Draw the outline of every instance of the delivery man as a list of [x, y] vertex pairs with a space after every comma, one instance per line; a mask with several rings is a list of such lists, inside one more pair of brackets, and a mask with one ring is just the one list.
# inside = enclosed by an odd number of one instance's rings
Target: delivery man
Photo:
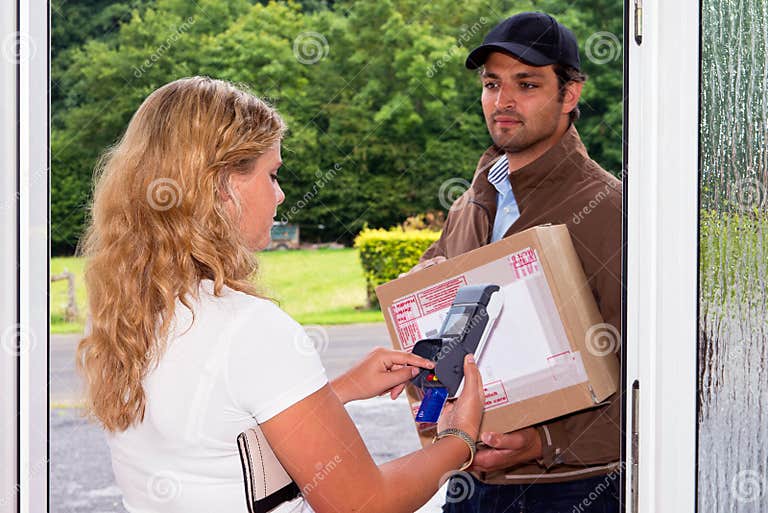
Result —
[[[440, 239], [425, 252], [414, 271], [538, 225], [549, 223], [567, 225], [590, 286], [618, 355], [621, 325], [622, 183], [589, 158], [574, 123], [579, 117], [578, 103], [586, 76], [580, 70], [578, 44], [572, 32], [545, 13], [522, 13], [504, 20], [490, 31], [481, 45], [468, 55], [466, 67], [479, 70], [482, 86], [481, 102], [487, 127], [493, 142], [480, 159], [470, 187], [451, 207]], [[478, 452], [470, 470], [474, 476], [459, 476], [452, 479], [473, 479], [471, 483], [451, 483], [472, 489], [457, 502], [449, 496], [443, 510], [448, 513], [479, 512], [574, 513], [619, 511], [620, 399], [616, 393], [600, 406], [511, 433], [483, 433], [480, 440], [488, 446]]]

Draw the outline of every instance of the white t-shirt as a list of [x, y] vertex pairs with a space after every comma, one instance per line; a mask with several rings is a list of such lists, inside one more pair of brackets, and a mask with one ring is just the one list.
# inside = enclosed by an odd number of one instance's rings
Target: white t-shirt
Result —
[[[131, 513], [247, 512], [243, 475], [236, 440], [239, 433], [274, 416], [321, 388], [328, 382], [324, 368], [312, 343], [300, 325], [270, 301], [253, 297], [225, 287], [222, 297], [212, 296], [213, 283], [205, 279], [201, 283], [200, 302], [192, 301], [195, 317], [178, 301], [167, 349], [156, 368], [150, 370], [143, 383], [147, 400], [143, 423], [122, 432], [107, 435], [116, 481], [123, 494], [124, 507]], [[309, 505], [299, 498], [278, 508], [278, 512], [311, 511]]]

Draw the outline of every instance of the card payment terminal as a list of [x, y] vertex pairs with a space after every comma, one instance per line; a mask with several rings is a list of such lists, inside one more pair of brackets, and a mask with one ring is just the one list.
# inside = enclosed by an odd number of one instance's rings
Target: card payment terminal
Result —
[[462, 286], [459, 290], [447, 313], [437, 337], [418, 341], [413, 348], [413, 353], [436, 362], [435, 370], [422, 369], [418, 375], [410, 381], [423, 392], [422, 406], [417, 415], [418, 422], [434, 422], [439, 414], [446, 399], [454, 397], [462, 391], [464, 377], [463, 368], [464, 357], [470, 353], [474, 353], [476, 361], [480, 359], [489, 335], [501, 311], [503, 304], [502, 293], [498, 285], [490, 284]]

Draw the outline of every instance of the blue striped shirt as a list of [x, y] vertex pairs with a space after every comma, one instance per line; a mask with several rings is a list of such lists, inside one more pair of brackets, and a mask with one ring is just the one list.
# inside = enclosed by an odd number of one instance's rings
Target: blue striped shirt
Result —
[[519, 209], [508, 178], [509, 170], [508, 161], [506, 155], [502, 155], [488, 172], [487, 178], [497, 191], [497, 210], [494, 223], [491, 242], [495, 242], [503, 238], [507, 231], [520, 216]]

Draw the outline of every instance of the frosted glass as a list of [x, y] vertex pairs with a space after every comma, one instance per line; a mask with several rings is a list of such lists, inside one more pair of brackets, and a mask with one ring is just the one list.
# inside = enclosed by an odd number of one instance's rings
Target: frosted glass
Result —
[[767, 512], [768, 507], [768, 326], [766, 280], [768, 276], [768, 156], [768, 2], [764, 0], [703, 0], [702, 10], [701, 182], [699, 326], [698, 511], [703, 513], [730, 512]]

